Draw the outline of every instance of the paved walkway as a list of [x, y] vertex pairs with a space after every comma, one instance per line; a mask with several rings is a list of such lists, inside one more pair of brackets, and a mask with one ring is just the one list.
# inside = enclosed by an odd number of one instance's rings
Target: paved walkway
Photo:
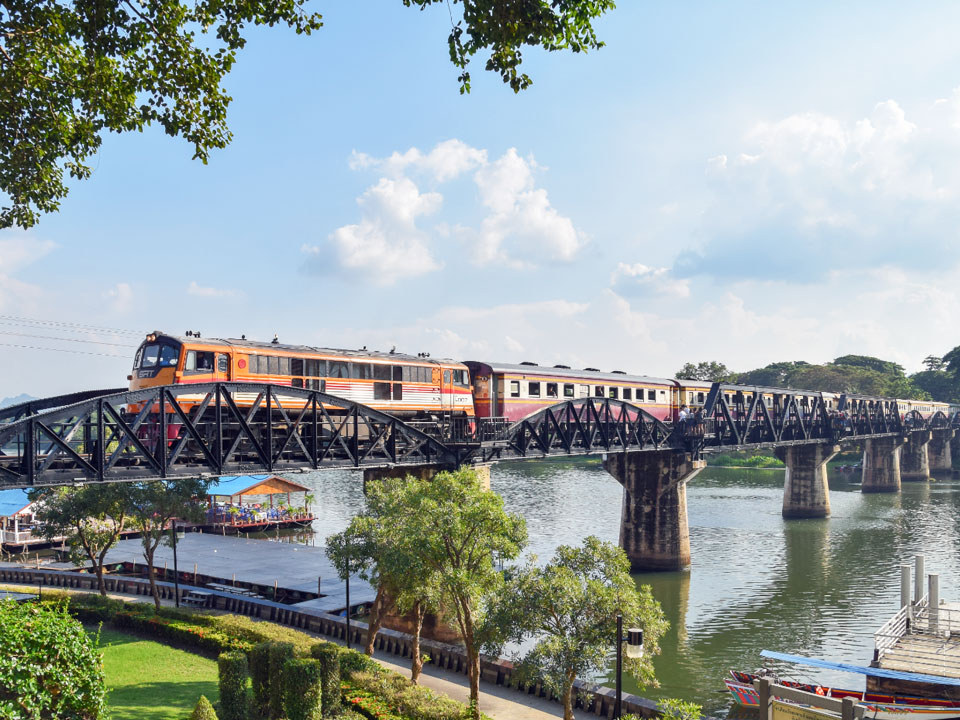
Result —
[[[509, 688], [481, 683], [480, 710], [494, 720], [549, 720], [563, 716], [562, 705], [544, 699], [526, 695]], [[469, 682], [467, 676], [427, 664], [423, 668], [420, 680], [421, 685], [465, 703], [469, 700]], [[383, 666], [406, 677], [410, 675], [408, 660], [379, 650], [373, 658]], [[111, 593], [110, 597], [148, 603], [153, 601], [140, 596]], [[32, 586], [8, 584], [4, 583], [0, 589], [15, 589], [35, 593], [37, 588]], [[597, 717], [578, 709], [574, 715], [579, 720]], [[308, 632], [312, 636], [328, 641], [344, 643], [326, 636]], [[174, 604], [172, 600], [161, 600], [163, 605], [170, 606]], [[70, 591], [56, 587], [56, 591]]]

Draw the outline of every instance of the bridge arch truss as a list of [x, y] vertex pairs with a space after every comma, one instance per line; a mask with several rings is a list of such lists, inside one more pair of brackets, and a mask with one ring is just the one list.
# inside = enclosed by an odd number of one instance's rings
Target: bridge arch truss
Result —
[[249, 473], [307, 469], [414, 465], [456, 462], [450, 450], [435, 438], [393, 416], [358, 403], [321, 392], [271, 384], [207, 383], [175, 385], [109, 394], [96, 394], [75, 403], [24, 416], [0, 426], [0, 488]]

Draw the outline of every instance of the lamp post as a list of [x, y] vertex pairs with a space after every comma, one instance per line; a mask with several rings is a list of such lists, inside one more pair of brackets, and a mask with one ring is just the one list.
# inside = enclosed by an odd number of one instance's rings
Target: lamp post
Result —
[[618, 613], [616, 617], [617, 622], [616, 639], [616, 691], [613, 718], [617, 720], [621, 719], [622, 691], [622, 662], [623, 644], [627, 647], [626, 653], [628, 658], [638, 658], [643, 656], [643, 630], [638, 628], [630, 628], [625, 636], [623, 630], [623, 621], [622, 614]]

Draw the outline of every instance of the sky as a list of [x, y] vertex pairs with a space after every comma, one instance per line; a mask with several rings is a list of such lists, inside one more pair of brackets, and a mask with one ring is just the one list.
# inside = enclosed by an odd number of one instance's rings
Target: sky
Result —
[[941, 2], [677, 3], [624, 1], [595, 25], [606, 47], [587, 55], [526, 50], [523, 66], [535, 83], [517, 95], [474, 60], [472, 93], [461, 96], [445, 44], [451, 20], [443, 4], [418, 12], [395, 0], [312, 2], [326, 26], [309, 38], [279, 28], [255, 30], [227, 82], [233, 142], [204, 165], [191, 159], [190, 145], [153, 127], [142, 134], [107, 135], [89, 181], [76, 182], [60, 209], [30, 230], [0, 230], [0, 396], [52, 394], [125, 385], [136, 344], [150, 331], [250, 338], [330, 347], [391, 349], [461, 359], [558, 364], [670, 377], [685, 363], [713, 359], [741, 371], [784, 360], [825, 362], [844, 354], [873, 354], [919, 371], [923, 358], [960, 345], [955, 319], [960, 309], [960, 56], [960, 4]]

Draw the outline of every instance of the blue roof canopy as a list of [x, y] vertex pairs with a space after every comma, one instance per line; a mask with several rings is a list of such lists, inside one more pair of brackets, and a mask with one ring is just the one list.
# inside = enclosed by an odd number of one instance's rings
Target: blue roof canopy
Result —
[[20, 489], [12, 489], [0, 491], [0, 516], [12, 516], [27, 507], [30, 503], [26, 490]]
[[926, 674], [915, 673], [826, 661], [807, 657], [764, 650], [759, 654], [763, 657], [804, 665], [859, 674], [874, 677], [878, 677], [916, 682], [955, 686], [960, 686], [960, 679]]

